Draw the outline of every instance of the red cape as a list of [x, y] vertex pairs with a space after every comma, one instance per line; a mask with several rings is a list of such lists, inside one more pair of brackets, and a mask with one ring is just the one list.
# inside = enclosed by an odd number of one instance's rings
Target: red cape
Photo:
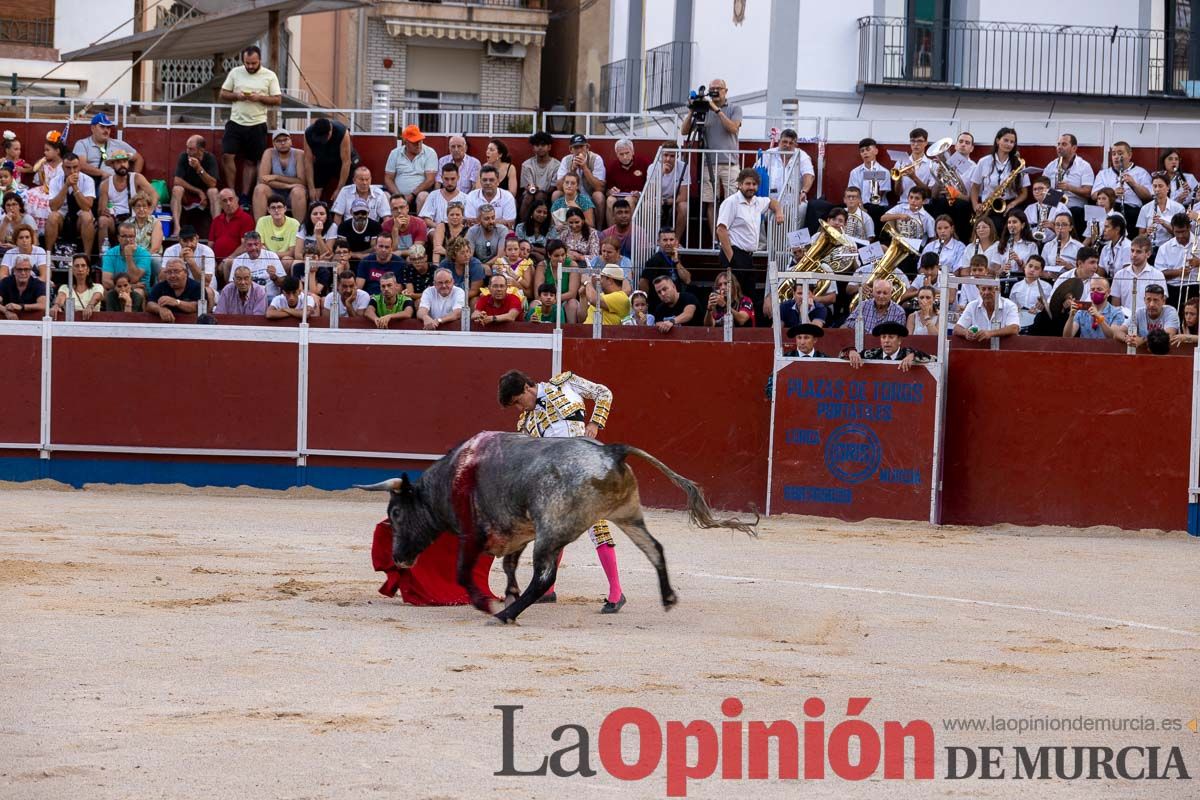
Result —
[[[385, 519], [375, 527], [372, 554], [374, 570], [386, 573], [387, 579], [378, 592], [389, 597], [394, 597], [398, 589], [405, 603], [420, 606], [466, 605], [470, 602], [466, 590], [458, 584], [456, 578], [459, 542], [454, 534], [442, 532], [423, 553], [412, 569], [401, 569], [395, 565], [392, 556], [392, 530], [389, 522]], [[481, 554], [474, 569], [473, 580], [485, 595], [493, 599], [500, 599], [490, 592], [488, 579], [493, 560], [493, 556]]]

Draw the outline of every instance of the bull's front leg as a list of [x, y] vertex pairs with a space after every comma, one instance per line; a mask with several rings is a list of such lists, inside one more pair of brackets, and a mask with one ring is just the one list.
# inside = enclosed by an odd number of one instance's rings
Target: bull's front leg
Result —
[[492, 613], [491, 601], [484, 592], [479, 589], [474, 580], [474, 570], [480, 555], [479, 534], [471, 535], [463, 535], [459, 537], [459, 544], [457, 570], [457, 581], [467, 592], [472, 605], [479, 610], [488, 613]]
[[[546, 593], [555, 582], [558, 562], [563, 546], [544, 546], [540, 540], [535, 545], [533, 557], [534, 574], [525, 591], [511, 604], [494, 616], [503, 623], [515, 622], [516, 618], [530, 605], [534, 603]], [[505, 563], [507, 568], [507, 557]]]
[[516, 575], [517, 570], [520, 558], [525, 548], [521, 548], [504, 556], [502, 564], [507, 580], [505, 592], [506, 604], [510, 604], [516, 600], [520, 595], [520, 590]]

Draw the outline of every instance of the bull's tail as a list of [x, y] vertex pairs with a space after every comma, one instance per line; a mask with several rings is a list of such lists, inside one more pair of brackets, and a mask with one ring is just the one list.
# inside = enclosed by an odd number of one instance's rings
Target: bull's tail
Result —
[[749, 535], [757, 536], [756, 527], [761, 517], [756, 513], [754, 523], [745, 522], [734, 518], [719, 518], [715, 517], [700, 488], [696, 483], [680, 475], [652, 455], [638, 448], [623, 444], [613, 444], [605, 446], [617, 455], [622, 461], [630, 455], [637, 456], [653, 465], [686, 494], [690, 522], [701, 528], [716, 528], [721, 527], [741, 531]]

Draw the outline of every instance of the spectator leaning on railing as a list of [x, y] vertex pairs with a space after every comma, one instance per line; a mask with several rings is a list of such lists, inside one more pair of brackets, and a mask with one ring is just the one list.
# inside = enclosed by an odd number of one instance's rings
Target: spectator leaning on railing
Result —
[[753, 263], [753, 254], [758, 245], [760, 224], [763, 214], [769, 210], [773, 213], [776, 224], [783, 224], [784, 216], [780, 205], [774, 198], [757, 197], [760, 178], [754, 169], [743, 169], [737, 175], [737, 191], [722, 202], [717, 216], [716, 235], [720, 245], [721, 266], [727, 270], [732, 270], [743, 286], [756, 295], [757, 276]]
[[229, 314], [263, 316], [267, 306], [266, 289], [252, 280], [250, 267], [238, 266], [233, 269], [232, 279], [221, 291], [214, 310], [216, 314]]
[[379, 282], [380, 288], [379, 292], [371, 297], [371, 301], [366, 310], [365, 317], [373, 322], [378, 329], [387, 329], [390, 321], [413, 318], [415, 314], [415, 305], [407, 295], [401, 291], [402, 287], [394, 274], [389, 272], [382, 275]]
[[188, 277], [186, 268], [181, 259], [172, 259], [164, 264], [162, 271], [162, 280], [152, 288], [147, 299], [146, 311], [158, 315], [162, 322], [175, 322], [175, 313], [195, 314], [202, 295], [202, 289], [200, 283]]
[[6, 319], [12, 320], [18, 318], [19, 314], [27, 312], [43, 312], [46, 308], [46, 284], [39, 279], [33, 276], [33, 266], [29, 256], [19, 255], [15, 260], [11, 275], [0, 280], [0, 310]]

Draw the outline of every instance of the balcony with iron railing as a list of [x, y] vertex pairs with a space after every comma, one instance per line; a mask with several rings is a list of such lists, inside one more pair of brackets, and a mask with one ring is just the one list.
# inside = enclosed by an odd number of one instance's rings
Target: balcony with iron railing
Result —
[[635, 112], [640, 109], [641, 59], [623, 59], [602, 65], [600, 76], [600, 111], [617, 114]]
[[692, 62], [693, 42], [673, 41], [646, 51], [645, 79], [646, 85], [646, 109], [652, 111], [662, 111], [677, 108], [686, 104], [690, 87]]
[[1189, 35], [1170, 35], [1160, 30], [962, 20], [926, 21], [892, 17], [865, 17], [858, 19], [859, 37], [858, 89], [931, 90], [1125, 98], [1184, 98], [1200, 96], [1200, 65], [1193, 64], [1196, 44]]
[[54, 17], [36, 19], [32, 18], [17, 18], [0, 16], [0, 56], [4, 55], [4, 47], [11, 46], [49, 48], [54, 48]]

